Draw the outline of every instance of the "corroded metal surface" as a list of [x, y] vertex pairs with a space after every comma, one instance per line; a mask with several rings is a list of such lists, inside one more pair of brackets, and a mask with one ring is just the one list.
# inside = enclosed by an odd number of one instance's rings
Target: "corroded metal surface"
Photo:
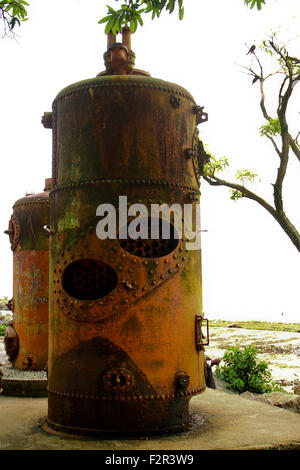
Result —
[[51, 180], [47, 179], [44, 193], [27, 195], [15, 202], [8, 230], [13, 254], [13, 326], [18, 338], [18, 351], [9, 358], [16, 369], [33, 370], [42, 370], [47, 363], [48, 351], [48, 312], [49, 268], [49, 239], [42, 227], [49, 222], [49, 193]]
[[187, 251], [186, 240], [146, 240], [98, 239], [96, 233], [97, 222], [96, 209], [102, 203], [110, 203], [117, 209], [120, 195], [128, 196], [128, 205], [139, 202], [149, 208], [152, 203], [182, 204], [199, 202], [198, 153], [186, 158], [186, 149], [197, 146], [195, 130], [199, 119], [203, 119], [203, 108], [196, 110], [193, 97], [180, 86], [147, 76], [127, 75], [104, 75], [69, 86], [60, 92], [53, 103], [52, 119], [53, 137], [53, 188], [50, 194], [50, 259], [48, 388], [49, 392], [47, 425], [56, 430], [80, 434], [123, 435], [180, 431], [188, 425], [188, 408], [190, 397], [205, 390], [204, 351], [196, 342], [196, 315], [202, 315], [201, 251]]
[[135, 62], [135, 54], [131, 48], [131, 35], [129, 27], [125, 26], [122, 30], [122, 42], [116, 42], [116, 35], [112, 34], [110, 31], [107, 36], [107, 50], [103, 55], [106, 70], [102, 72], [97, 75], [98, 77], [106, 75], [132, 75], [151, 76], [148, 72], [134, 68]]

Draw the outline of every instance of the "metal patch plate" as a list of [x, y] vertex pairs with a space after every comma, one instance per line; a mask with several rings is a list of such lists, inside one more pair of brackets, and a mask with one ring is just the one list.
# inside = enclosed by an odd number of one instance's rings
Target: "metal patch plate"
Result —
[[[54, 300], [64, 315], [71, 320], [81, 322], [97, 322], [102, 321], [119, 312], [123, 312], [131, 305], [161, 285], [180, 271], [183, 267], [185, 259], [184, 241], [180, 240], [175, 250], [166, 256], [158, 258], [142, 258], [129, 253], [122, 248], [117, 240], [99, 240], [94, 233], [90, 233], [77, 239], [76, 244], [61, 253], [57, 259], [53, 273], [53, 294]], [[89, 300], [84, 300], [73, 297], [64, 289], [63, 280], [63, 275], [67, 267], [74, 262], [87, 259], [106, 264], [117, 273], [117, 283], [115, 289], [107, 295], [97, 299]]]

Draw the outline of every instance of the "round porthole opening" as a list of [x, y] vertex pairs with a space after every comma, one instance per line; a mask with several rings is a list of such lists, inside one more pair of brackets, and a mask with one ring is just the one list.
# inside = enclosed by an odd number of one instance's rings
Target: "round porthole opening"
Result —
[[[146, 219], [141, 219], [141, 223], [145, 223], [145, 232], [148, 238], [140, 238], [134, 239], [130, 237], [130, 221], [127, 226], [127, 239], [122, 239], [118, 238], [118, 242], [123, 249], [133, 255], [144, 258], [159, 258], [168, 255], [177, 248], [179, 241], [176, 229], [172, 223], [157, 217], [156, 219], [149, 217]], [[151, 223], [156, 229], [157, 233], [156, 238], [151, 238]]]
[[62, 285], [64, 289], [70, 296], [79, 300], [95, 300], [104, 297], [114, 290], [118, 281], [117, 273], [112, 267], [101, 261], [93, 259], [81, 259], [69, 264], [65, 269], [62, 276]]

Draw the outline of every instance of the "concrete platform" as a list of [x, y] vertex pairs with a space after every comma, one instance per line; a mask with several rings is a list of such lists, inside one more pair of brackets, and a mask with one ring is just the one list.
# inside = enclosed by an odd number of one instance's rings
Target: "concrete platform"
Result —
[[218, 390], [207, 389], [203, 394], [191, 399], [190, 409], [195, 419], [195, 426], [188, 432], [174, 435], [122, 440], [117, 439], [105, 440], [86, 438], [68, 438], [46, 433], [39, 425], [39, 420], [47, 414], [47, 398], [29, 398], [11, 397], [0, 395], [0, 450], [111, 450], [115, 452], [127, 450], [233, 450], [284, 449], [289, 450], [300, 449], [300, 415], [295, 413], [252, 400], [244, 398]]

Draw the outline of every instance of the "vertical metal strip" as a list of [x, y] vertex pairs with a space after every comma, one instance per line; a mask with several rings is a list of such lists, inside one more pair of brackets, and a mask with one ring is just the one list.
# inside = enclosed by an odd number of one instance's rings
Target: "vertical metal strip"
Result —
[[56, 102], [53, 103], [52, 122], [52, 188], [53, 190], [56, 186], [57, 182], [57, 106]]

